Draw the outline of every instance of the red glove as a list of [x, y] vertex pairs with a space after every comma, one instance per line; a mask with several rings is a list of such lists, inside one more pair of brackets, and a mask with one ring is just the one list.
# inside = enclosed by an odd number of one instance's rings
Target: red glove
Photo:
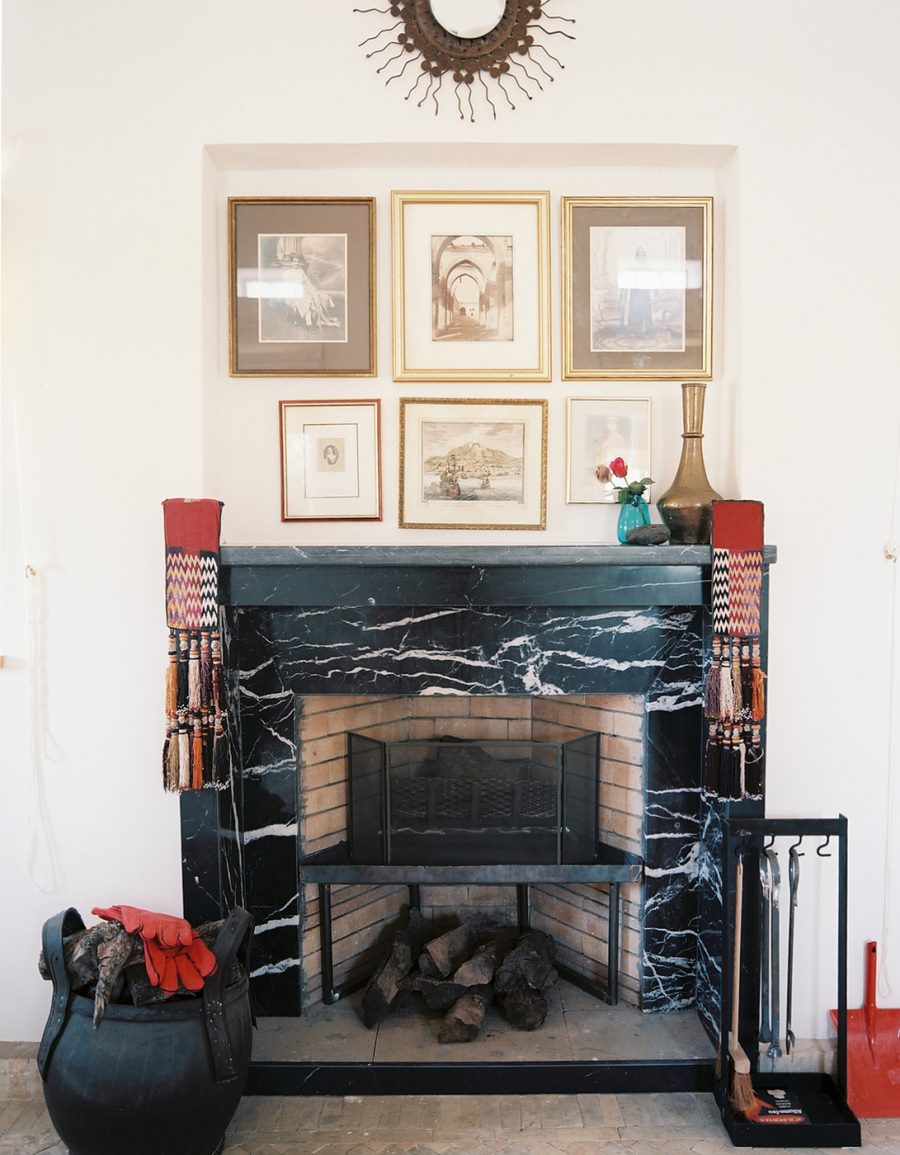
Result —
[[195, 934], [189, 923], [185, 919], [123, 905], [108, 908], [92, 907], [92, 913], [102, 918], [120, 922], [128, 933], [139, 933], [143, 941], [145, 963], [151, 986], [160, 986], [164, 991], [173, 992], [181, 985], [190, 991], [203, 988], [203, 979], [216, 969], [216, 957]]
[[200, 938], [196, 937], [189, 946], [159, 947], [154, 939], [145, 943], [145, 964], [151, 984], [167, 992], [174, 992], [180, 987], [195, 991], [202, 989], [205, 977], [216, 969], [216, 958]]

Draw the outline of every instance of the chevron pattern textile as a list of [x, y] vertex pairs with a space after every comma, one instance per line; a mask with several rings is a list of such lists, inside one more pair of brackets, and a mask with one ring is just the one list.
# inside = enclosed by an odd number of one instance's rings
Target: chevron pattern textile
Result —
[[732, 800], [761, 796], [763, 760], [760, 725], [764, 715], [764, 675], [761, 668], [760, 625], [763, 567], [763, 505], [754, 501], [714, 501], [712, 515], [712, 647], [704, 697], [704, 708], [708, 726], [704, 786], [706, 794]]
[[166, 688], [166, 734], [163, 752], [163, 783], [168, 791], [226, 787], [230, 768], [219, 628], [219, 540], [222, 503], [212, 500], [167, 499], [163, 504], [166, 548], [166, 613], [169, 636]]

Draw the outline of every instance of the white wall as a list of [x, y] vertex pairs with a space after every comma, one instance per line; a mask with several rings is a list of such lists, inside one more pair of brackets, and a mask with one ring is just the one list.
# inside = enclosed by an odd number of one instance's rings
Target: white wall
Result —
[[[154, 5], [7, 0], [4, 6], [4, 306], [0, 600], [0, 721], [3, 799], [0, 816], [8, 933], [1, 936], [0, 1038], [37, 1038], [49, 996], [36, 974], [35, 955], [42, 919], [62, 907], [121, 901], [172, 910], [180, 906], [178, 806], [161, 791], [159, 764], [165, 643], [161, 502], [166, 495], [223, 496], [225, 540], [413, 542], [459, 538], [397, 529], [395, 399], [415, 392], [390, 381], [388, 192], [391, 187], [489, 187], [497, 176], [560, 194], [711, 192], [717, 196], [718, 351], [707, 425], [709, 475], [727, 493], [766, 501], [768, 537], [781, 551], [773, 576], [769, 763], [771, 815], [848, 813], [851, 823], [851, 1004], [861, 1000], [861, 942], [883, 932], [893, 568], [881, 558], [891, 527], [899, 395], [893, 334], [900, 314], [896, 47], [900, 8], [888, 0], [820, 0], [741, 5], [699, 0], [689, 10], [656, 0], [614, 7], [591, 0], [553, 0], [560, 14], [577, 16], [577, 42], [559, 47], [567, 71], [533, 103], [470, 126], [450, 109], [437, 118], [383, 85], [356, 44], [377, 28], [347, 0], [158, 0]], [[232, 380], [225, 373], [224, 198], [229, 192], [379, 196], [380, 380], [356, 383]], [[286, 527], [278, 522], [274, 421], [278, 397], [369, 395], [376, 389], [385, 401], [385, 521], [379, 525]], [[558, 380], [518, 389], [517, 395], [551, 397], [550, 509], [547, 534], [503, 535], [502, 541], [597, 541], [612, 536], [594, 510], [563, 504], [561, 399], [570, 394], [654, 395], [655, 474], [667, 483], [678, 455], [678, 385], [567, 387]], [[44, 852], [30, 874], [35, 766], [28, 743], [29, 633], [37, 635], [33, 676], [45, 681], [47, 755], [39, 760], [58, 879], [47, 883]], [[805, 914], [797, 1034], [820, 1034], [833, 998], [815, 932], [828, 936], [830, 913], [810, 895]], [[900, 940], [884, 952], [900, 1003]], [[490, 148], [459, 160], [469, 141]], [[244, 451], [236, 463], [230, 451], [239, 433]], [[340, 146], [362, 146], [354, 162]]]

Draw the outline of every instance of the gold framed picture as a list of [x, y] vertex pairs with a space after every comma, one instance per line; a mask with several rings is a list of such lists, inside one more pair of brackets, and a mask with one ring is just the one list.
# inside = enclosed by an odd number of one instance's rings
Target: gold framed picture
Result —
[[563, 379], [708, 379], [712, 374], [712, 281], [713, 197], [596, 198], [563, 197], [562, 204], [563, 307]]
[[549, 296], [549, 192], [477, 192], [393, 191], [392, 196], [394, 283], [394, 378], [399, 381], [549, 381], [551, 372]]
[[375, 207], [374, 198], [235, 198], [229, 198], [229, 319], [230, 374], [236, 376], [374, 376], [376, 372]]
[[279, 401], [281, 458], [281, 521], [306, 520], [381, 520], [380, 400]]
[[546, 522], [547, 400], [400, 398], [400, 527], [427, 529], [545, 529]]

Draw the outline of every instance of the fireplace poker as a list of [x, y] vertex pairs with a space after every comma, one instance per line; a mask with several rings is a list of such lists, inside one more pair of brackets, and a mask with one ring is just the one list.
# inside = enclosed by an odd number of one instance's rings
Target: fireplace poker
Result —
[[765, 851], [761, 851], [759, 857], [760, 895], [760, 1009], [759, 1042], [769, 1044], [772, 1039], [770, 1016], [770, 971], [771, 965], [770, 942], [770, 920], [772, 881], [769, 860]]
[[782, 1051], [780, 1044], [780, 937], [779, 918], [781, 875], [777, 852], [771, 847], [766, 853], [771, 869], [772, 882], [771, 899], [771, 925], [770, 929], [771, 959], [772, 1040], [767, 1050], [767, 1056], [773, 1060], [781, 1057]]
[[792, 998], [795, 912], [798, 902], [799, 875], [800, 871], [799, 860], [799, 853], [795, 845], [789, 849], [789, 877], [790, 899], [788, 939], [788, 949], [785, 1048], [786, 1054], [790, 1055], [795, 1045], [795, 1037], [792, 1027]]

